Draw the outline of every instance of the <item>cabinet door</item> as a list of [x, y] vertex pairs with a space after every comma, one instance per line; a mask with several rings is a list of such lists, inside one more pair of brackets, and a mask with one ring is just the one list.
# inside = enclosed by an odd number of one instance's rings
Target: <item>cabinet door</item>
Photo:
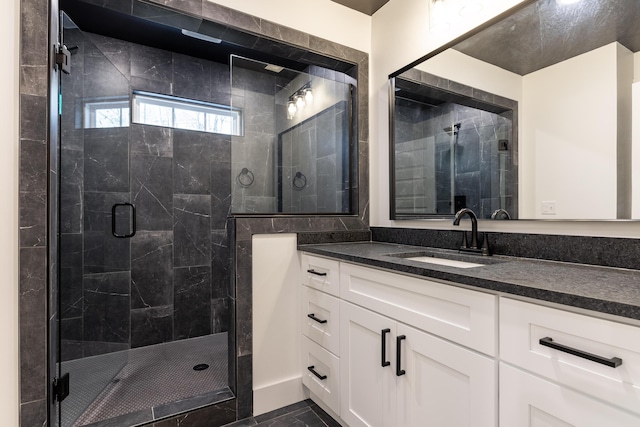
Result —
[[571, 389], [527, 373], [511, 366], [501, 363], [500, 368], [500, 426], [539, 427], [601, 427], [605, 426], [626, 427], [636, 427], [640, 425], [640, 417], [634, 415], [598, 400], [589, 397]]
[[[373, 427], [396, 426], [396, 405], [395, 356], [395, 321], [367, 310], [345, 302], [340, 303], [340, 347], [341, 351], [340, 368], [342, 373], [341, 382], [341, 418], [351, 427]], [[384, 334], [385, 340], [385, 359], [391, 363], [383, 368], [382, 333], [387, 330]]]
[[[406, 372], [398, 378], [398, 426], [407, 427], [495, 427], [497, 423], [497, 366], [494, 360], [398, 322], [397, 333], [403, 340], [399, 341], [401, 352], [401, 369]], [[518, 424], [505, 424], [505, 426], [515, 426]]]

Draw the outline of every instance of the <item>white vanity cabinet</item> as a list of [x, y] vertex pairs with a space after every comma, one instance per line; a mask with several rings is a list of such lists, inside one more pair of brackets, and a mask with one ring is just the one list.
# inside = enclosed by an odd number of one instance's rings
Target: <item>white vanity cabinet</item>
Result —
[[341, 369], [343, 373], [341, 385], [341, 417], [351, 427], [379, 427], [388, 426], [421, 427], [426, 425], [441, 426], [470, 426], [487, 427], [496, 425], [496, 368], [494, 360], [409, 326], [350, 303], [343, 301], [341, 305]]
[[565, 427], [640, 426], [640, 328], [631, 320], [625, 323], [557, 308], [431, 280], [303, 254], [303, 316], [306, 353], [322, 353], [324, 358], [306, 357], [305, 363], [318, 365], [335, 376], [333, 380], [324, 380], [325, 389], [318, 388], [321, 381], [308, 375], [308, 386], [348, 427], [469, 427]]
[[640, 328], [616, 322], [502, 297], [500, 303], [500, 357], [503, 361], [500, 366], [500, 422], [502, 426], [612, 426], [621, 427], [640, 426]]
[[[318, 400], [335, 412], [347, 426], [422, 427], [426, 425], [495, 427], [497, 423], [497, 363], [494, 356], [497, 350], [496, 331], [496, 296], [418, 278], [382, 271], [303, 253], [301, 257], [302, 266], [303, 382]], [[340, 379], [337, 391], [336, 378]]]
[[302, 301], [301, 308], [302, 330], [302, 382], [313, 394], [314, 398], [318, 399], [336, 414], [340, 415], [340, 301], [337, 297], [339, 293], [339, 263], [333, 260], [302, 254], [301, 259], [302, 285]]

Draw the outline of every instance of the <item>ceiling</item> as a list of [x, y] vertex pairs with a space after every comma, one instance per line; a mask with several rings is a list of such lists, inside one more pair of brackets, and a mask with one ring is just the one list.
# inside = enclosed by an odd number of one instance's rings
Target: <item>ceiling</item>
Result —
[[468, 55], [521, 75], [525, 75], [608, 44], [616, 40], [633, 52], [640, 52], [640, 0], [583, 0], [579, 3], [562, 6], [554, 0], [541, 0], [529, 5], [494, 25], [452, 47]]
[[337, 3], [341, 4], [347, 7], [366, 14], [371, 16], [379, 9], [390, 0], [331, 0]]

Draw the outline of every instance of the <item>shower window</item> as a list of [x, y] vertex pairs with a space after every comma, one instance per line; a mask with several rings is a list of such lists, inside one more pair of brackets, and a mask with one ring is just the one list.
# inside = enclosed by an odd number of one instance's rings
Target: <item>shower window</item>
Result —
[[242, 111], [225, 106], [209, 103], [195, 101], [187, 99], [147, 93], [138, 92], [133, 94], [133, 116], [132, 120], [134, 123], [199, 131], [229, 135], [242, 135]]
[[129, 97], [119, 99], [86, 101], [84, 104], [84, 128], [105, 128], [128, 127], [130, 120], [130, 112]]

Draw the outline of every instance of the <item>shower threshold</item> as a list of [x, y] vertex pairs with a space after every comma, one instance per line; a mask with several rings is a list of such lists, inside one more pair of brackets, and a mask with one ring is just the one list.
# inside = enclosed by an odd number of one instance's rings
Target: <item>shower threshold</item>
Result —
[[[118, 425], [136, 426], [177, 414], [235, 398], [228, 386], [228, 373], [227, 332], [128, 350], [64, 362], [62, 366], [63, 373], [70, 372], [71, 393], [61, 406], [63, 427]], [[94, 391], [98, 386], [102, 387], [98, 393]]]

